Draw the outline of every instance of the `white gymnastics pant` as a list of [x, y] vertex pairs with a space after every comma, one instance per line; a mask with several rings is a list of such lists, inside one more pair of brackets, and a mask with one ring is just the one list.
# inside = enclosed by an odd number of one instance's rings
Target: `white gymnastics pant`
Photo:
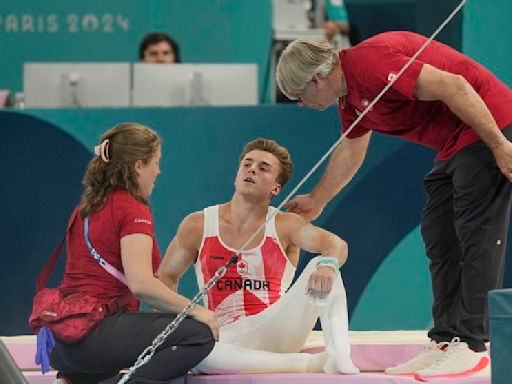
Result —
[[[322, 306], [314, 303], [306, 293], [310, 275], [314, 272], [320, 257], [315, 257], [308, 264], [292, 287], [276, 302], [262, 312], [220, 327], [220, 339], [209, 356], [194, 368], [192, 372], [213, 374], [228, 373], [295, 372], [320, 372], [354, 374], [359, 372], [352, 362], [350, 356], [350, 347], [348, 339], [348, 320], [346, 294], [340, 274], [336, 272], [331, 291]], [[326, 354], [315, 355], [299, 353], [319, 316], [321, 321], [326, 349]]]

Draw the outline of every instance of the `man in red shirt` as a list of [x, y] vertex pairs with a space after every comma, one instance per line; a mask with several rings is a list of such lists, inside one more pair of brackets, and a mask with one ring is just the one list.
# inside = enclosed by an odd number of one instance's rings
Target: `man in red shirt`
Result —
[[[311, 193], [295, 197], [288, 204], [289, 209], [310, 220], [319, 216], [325, 206], [353, 177], [363, 162], [372, 131], [400, 137], [436, 149], [437, 155], [433, 168], [424, 179], [427, 199], [421, 222], [422, 234], [429, 260], [434, 299], [433, 310], [434, 325], [429, 334], [432, 344], [408, 363], [385, 370], [389, 374], [413, 374], [420, 379], [473, 373], [489, 365], [485, 342], [488, 338], [487, 313], [487, 291], [502, 287], [504, 262], [511, 204], [512, 154], [512, 92], [486, 68], [446, 45], [432, 41], [354, 128], [334, 151], [323, 177]], [[300, 39], [290, 44], [283, 53], [277, 67], [277, 83], [285, 95], [315, 109], [323, 110], [336, 101], [345, 131], [387, 84], [393, 80], [401, 69], [426, 41], [425, 37], [409, 32], [388, 32], [373, 37], [338, 53], [325, 41]]]

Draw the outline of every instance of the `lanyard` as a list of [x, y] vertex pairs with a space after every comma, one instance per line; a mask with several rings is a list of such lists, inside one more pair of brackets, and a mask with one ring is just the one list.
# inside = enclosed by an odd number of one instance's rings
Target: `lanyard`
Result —
[[111, 275], [113, 276], [124, 284], [128, 286], [127, 280], [123, 273], [122, 273], [104, 259], [101, 256], [95, 249], [92, 244], [88, 236], [89, 224], [88, 216], [84, 218], [84, 233], [85, 241], [91, 255], [99, 264], [103, 268]]

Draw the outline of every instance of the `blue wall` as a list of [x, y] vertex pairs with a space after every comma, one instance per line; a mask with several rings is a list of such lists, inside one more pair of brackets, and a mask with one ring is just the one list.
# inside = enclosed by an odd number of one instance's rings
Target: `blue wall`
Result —
[[[396, 30], [408, 30], [429, 36], [453, 10], [460, 2], [460, 0], [345, 0], [350, 22], [358, 28], [362, 40], [382, 32]], [[460, 50], [461, 46], [461, 39], [463, 12], [459, 12], [443, 29], [436, 39], [453, 47]]]
[[[0, 331], [2, 335], [27, 333], [26, 320], [30, 309], [35, 277], [64, 232], [66, 218], [81, 194], [81, 179], [93, 147], [104, 130], [122, 121], [136, 121], [151, 126], [161, 134], [163, 141], [162, 173], [158, 179], [152, 202], [160, 247], [166, 248], [180, 221], [189, 213], [210, 204], [226, 201], [231, 197], [239, 153], [246, 142], [260, 136], [273, 138], [290, 149], [295, 165], [293, 178], [276, 201], [276, 206], [339, 136], [339, 126], [335, 107], [323, 112], [291, 106], [265, 107], [223, 108], [124, 109], [82, 110], [32, 110], [24, 112], [0, 112], [0, 128], [3, 139], [0, 143], [2, 184], [0, 199], [4, 204], [4, 220], [0, 221], [4, 266], [0, 271], [1, 296], [0, 307], [4, 308]], [[417, 329], [429, 327], [431, 301], [426, 259], [417, 229], [420, 211], [423, 204], [422, 177], [432, 165], [433, 153], [419, 146], [387, 137], [374, 135], [366, 161], [357, 177], [328, 207], [317, 223], [341, 235], [350, 243], [350, 258], [342, 271], [347, 290], [352, 329]], [[188, 297], [198, 290], [190, 270], [179, 288]], [[298, 193], [306, 191], [318, 180], [319, 172]], [[53, 284], [59, 283], [63, 268], [55, 272]]]
[[512, 13], [512, 2], [508, 0], [494, 0], [490, 2], [486, 0], [469, 0], [465, 6], [464, 15], [462, 47], [463, 52], [486, 66], [510, 87], [512, 87], [512, 45], [509, 38], [512, 34], [512, 25], [510, 22], [510, 16]]
[[[239, 153], [246, 142], [259, 136], [272, 137], [289, 148], [294, 158], [295, 169], [293, 178], [276, 203], [295, 185], [338, 137], [339, 129], [335, 107], [322, 113], [293, 106], [252, 108], [201, 108], [98, 110], [33, 110], [26, 113], [0, 112], [2, 142], [2, 174], [9, 176], [7, 187], [2, 188], [0, 198], [7, 203], [7, 220], [2, 221], [0, 232], [5, 237], [4, 254], [9, 262], [0, 277], [5, 292], [16, 292], [16, 296], [3, 294], [1, 304], [13, 309], [0, 325], [0, 334], [27, 332], [24, 323], [29, 310], [34, 278], [63, 233], [66, 217], [81, 194], [80, 181], [91, 151], [102, 131], [121, 121], [137, 121], [157, 129], [164, 140], [162, 169], [152, 201], [160, 246], [166, 248], [180, 221], [189, 213], [207, 205], [228, 200], [233, 192], [232, 182], [237, 168]], [[418, 209], [422, 204], [421, 175], [429, 166], [432, 154], [420, 152], [410, 144], [383, 137], [376, 137], [372, 144], [371, 156], [355, 182], [330, 208], [318, 223], [337, 231], [351, 243], [351, 256], [344, 273], [351, 309], [359, 302], [367, 282], [382, 260], [418, 222]], [[180, 289], [189, 296], [197, 290], [193, 276], [190, 272]], [[410, 191], [395, 184], [404, 177], [396, 173], [410, 175]], [[412, 257], [423, 258], [422, 245], [417, 243]], [[307, 191], [318, 178], [318, 173], [302, 190]], [[379, 191], [393, 192], [395, 200], [391, 200]], [[384, 202], [390, 209], [384, 213], [379, 212]], [[393, 220], [398, 229], [392, 231], [388, 219]], [[415, 289], [428, 290], [427, 286], [415, 284]], [[414, 326], [424, 325], [425, 318]], [[402, 325], [390, 322], [389, 327]], [[405, 203], [407, 215], [402, 215]], [[60, 271], [53, 282], [58, 281]]]
[[[293, 187], [339, 136], [338, 117], [334, 108], [322, 113], [293, 106], [269, 106], [250, 108], [209, 108], [60, 110], [0, 111], [0, 173], [2, 177], [0, 196], [4, 209], [4, 219], [0, 221], [3, 266], [0, 273], [2, 319], [0, 335], [25, 333], [35, 277], [64, 232], [66, 218], [81, 194], [80, 181], [93, 147], [104, 130], [122, 121], [136, 121], [151, 126], [160, 132], [164, 140], [162, 171], [152, 200], [160, 247], [165, 249], [183, 216], [206, 205], [228, 200], [233, 192], [232, 182], [243, 143], [260, 136], [272, 137], [290, 149], [295, 163], [294, 176], [281, 198]], [[165, 29], [182, 41], [185, 61], [213, 60], [224, 61], [231, 55], [260, 63], [260, 74], [264, 74], [270, 31], [268, 17], [269, 1], [258, 2], [255, 10], [244, 0], [126, 1], [121, 10], [114, 1], [32, 3], [27, 0], [16, 2], [0, 0], [0, 51], [11, 55], [0, 55], [0, 86], [15, 89], [20, 85], [20, 63], [24, 60], [121, 60], [134, 60], [138, 37], [149, 29]], [[428, 328], [431, 299], [426, 260], [418, 230], [419, 213], [424, 199], [421, 183], [422, 175], [430, 168], [433, 155], [428, 149], [375, 134], [365, 164], [354, 180], [328, 207], [316, 223], [338, 233], [350, 242], [350, 258], [343, 271], [347, 289], [352, 329], [409, 329]], [[494, 71], [511, 86], [512, 51], [508, 42], [512, 27], [507, 18], [512, 8], [509, 0], [495, 0], [491, 5], [483, 0], [469, 0], [464, 11], [462, 49]], [[112, 32], [88, 31], [71, 32], [72, 15], [84, 15], [98, 9], [99, 14], [121, 16], [119, 25]], [[55, 14], [62, 28], [57, 31], [32, 32], [14, 28], [13, 20], [21, 20], [26, 8], [32, 15], [44, 15], [41, 29], [53, 24], [44, 17]], [[183, 293], [190, 296], [197, 290], [190, 271], [180, 287]], [[508, 257], [505, 281], [507, 287], [512, 287], [512, 261]], [[302, 190], [307, 192], [319, 176], [321, 169]], [[122, 29], [127, 16], [131, 21], [129, 29]], [[62, 266], [52, 281], [58, 284]], [[194, 16], [180, 17], [182, 11]]]

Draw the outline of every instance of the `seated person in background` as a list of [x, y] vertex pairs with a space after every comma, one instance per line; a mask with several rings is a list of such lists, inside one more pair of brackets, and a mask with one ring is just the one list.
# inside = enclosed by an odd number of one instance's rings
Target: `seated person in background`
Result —
[[[133, 365], [137, 358], [190, 301], [171, 290], [154, 276], [160, 261], [160, 252], [155, 238], [153, 220], [148, 201], [160, 170], [161, 144], [157, 134], [148, 128], [134, 123], [124, 123], [114, 127], [102, 135], [101, 145], [97, 147], [97, 156], [89, 162], [83, 181], [86, 187], [78, 208], [78, 214], [72, 218], [66, 238], [67, 246], [67, 259], [64, 277], [60, 286], [62, 290], [77, 291], [108, 303], [123, 297], [119, 310], [103, 318], [83, 340], [70, 344], [58, 342], [51, 353], [50, 365], [59, 371], [56, 383], [77, 384], [95, 384], [116, 374], [122, 369]], [[165, 341], [148, 363], [138, 369], [129, 383], [167, 383], [171, 379], [185, 374], [212, 350], [218, 329], [215, 313], [197, 306], [188, 318]], [[86, 243], [86, 234], [94, 248], [109, 265], [102, 266], [96, 261]], [[162, 312], [139, 312], [139, 300]], [[89, 226], [84, 228], [86, 216]]]
[[[348, 338], [348, 321], [345, 289], [338, 268], [346, 262], [348, 250], [347, 244], [337, 236], [305, 221], [299, 215], [286, 212], [278, 212], [239, 255], [239, 261], [228, 268], [227, 272], [205, 297], [205, 305], [217, 314], [220, 327], [220, 340], [208, 358], [196, 367], [194, 372], [203, 373], [304, 372], [320, 372], [354, 374], [360, 372], [351, 362]], [[244, 148], [235, 181], [235, 193], [230, 201], [191, 214], [183, 220], [168, 248], [159, 270], [159, 278], [173, 290], [177, 289], [178, 281], [190, 265], [194, 265], [199, 286], [203, 287], [219, 268], [224, 265], [275, 210], [270, 204], [271, 199], [279, 193], [291, 175], [292, 165], [288, 150], [271, 140], [259, 139], [248, 143]], [[321, 321], [327, 353], [316, 355], [299, 353], [319, 316]], [[322, 255], [311, 260], [295, 283], [290, 287], [298, 261], [300, 248]]]
[[150, 63], [157, 63], [166, 64], [179, 63], [181, 62], [179, 46], [176, 41], [166, 34], [162, 32], [153, 32], [144, 36], [139, 45], [139, 58], [141, 62]]
[[326, 35], [326, 39], [333, 43], [337, 35], [346, 35], [350, 41], [350, 45], [354, 46], [361, 40], [359, 34], [358, 28], [354, 24], [349, 22], [348, 14], [343, 0], [327, 0], [325, 3], [325, 12], [326, 20], [323, 25]]

